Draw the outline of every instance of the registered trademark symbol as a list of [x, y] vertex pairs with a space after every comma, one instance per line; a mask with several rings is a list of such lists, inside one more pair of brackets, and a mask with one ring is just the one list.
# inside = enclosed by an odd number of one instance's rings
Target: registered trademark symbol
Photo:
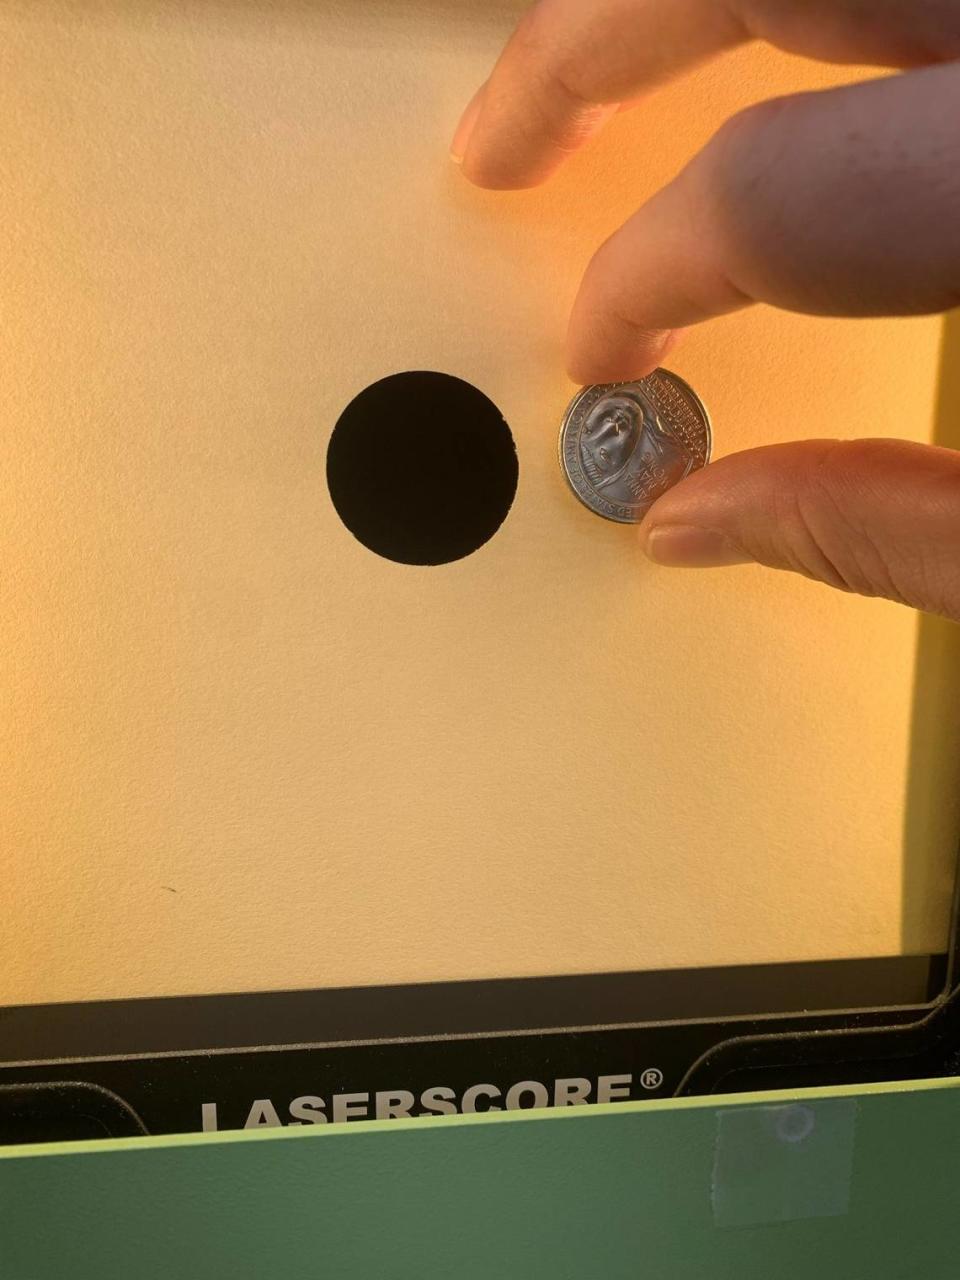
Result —
[[662, 1086], [664, 1078], [663, 1073], [660, 1069], [654, 1068], [650, 1068], [643, 1071], [640, 1080], [641, 1085], [645, 1090], [652, 1091], [658, 1089]]

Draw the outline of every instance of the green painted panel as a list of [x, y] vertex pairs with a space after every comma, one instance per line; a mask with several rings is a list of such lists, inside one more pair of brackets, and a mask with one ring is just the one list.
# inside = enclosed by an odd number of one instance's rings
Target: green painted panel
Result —
[[5, 1280], [64, 1280], [217, 1276], [271, 1280], [330, 1277], [376, 1280], [613, 1280], [648, 1276], [657, 1280], [795, 1280], [938, 1280], [960, 1275], [960, 1081], [520, 1113], [12, 1149], [0, 1153], [0, 1275]]

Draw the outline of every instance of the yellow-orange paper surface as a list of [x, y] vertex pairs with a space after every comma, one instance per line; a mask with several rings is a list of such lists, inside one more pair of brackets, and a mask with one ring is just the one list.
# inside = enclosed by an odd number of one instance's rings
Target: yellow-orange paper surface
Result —
[[[657, 570], [640, 557], [634, 530], [593, 517], [566, 490], [556, 463], [557, 424], [573, 389], [562, 374], [561, 339], [579, 276], [593, 249], [737, 108], [763, 97], [849, 78], [756, 46], [653, 96], [539, 192], [496, 196], [469, 188], [446, 157], [455, 120], [515, 21], [517, 4], [416, 0], [334, 4], [326, 0], [4, 0], [0, 5], [0, 825], [0, 1003], [901, 954], [943, 948], [958, 817], [958, 734], [950, 726], [950, 641], [935, 633], [923, 706], [914, 697], [919, 623], [909, 611], [750, 567], [698, 574]], [[428, 368], [472, 381], [502, 408], [519, 446], [519, 496], [501, 532], [475, 555], [441, 568], [402, 567], [367, 552], [340, 523], [325, 488], [325, 450], [338, 413], [363, 386], [391, 372]], [[940, 323], [935, 319], [839, 322], [754, 310], [693, 332], [671, 362], [710, 406], [718, 455], [762, 442], [813, 435], [930, 437], [936, 426]]]

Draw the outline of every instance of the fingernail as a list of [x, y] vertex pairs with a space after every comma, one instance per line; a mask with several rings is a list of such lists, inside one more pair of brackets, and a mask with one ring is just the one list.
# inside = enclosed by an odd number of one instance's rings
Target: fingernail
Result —
[[632, 332], [616, 350], [611, 349], [609, 315], [599, 311], [582, 309], [575, 305], [571, 314], [565, 344], [565, 361], [567, 372], [572, 381], [583, 385], [630, 381], [645, 377], [661, 364], [683, 336], [683, 330], [647, 330], [642, 333]]
[[721, 532], [713, 529], [689, 525], [667, 525], [653, 526], [646, 534], [644, 541], [644, 549], [648, 557], [657, 564], [672, 567], [706, 568], [751, 563], [754, 558], [744, 553]]
[[458, 165], [462, 163], [472, 134], [478, 118], [486, 85], [482, 85], [469, 103], [462, 116], [455, 132], [450, 151], [451, 159]]

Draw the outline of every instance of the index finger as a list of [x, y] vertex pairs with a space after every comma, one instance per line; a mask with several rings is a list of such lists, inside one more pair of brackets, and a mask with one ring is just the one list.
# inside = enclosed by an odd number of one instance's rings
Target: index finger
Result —
[[541, 0], [527, 12], [499, 58], [491, 76], [469, 105], [454, 139], [452, 153], [470, 181], [482, 187], [505, 189], [536, 186], [560, 165], [565, 157], [595, 134], [623, 101], [716, 53], [747, 40], [746, 27], [716, 0]]
[[960, 302], [960, 174], [960, 61], [903, 74], [779, 99], [753, 107], [733, 118], [675, 179], [653, 197], [597, 251], [587, 270], [570, 319], [567, 368], [574, 380], [589, 383], [615, 382], [642, 376], [656, 366], [675, 331], [758, 302], [805, 314], [842, 316], [917, 315], [949, 310]]
[[763, 39], [791, 52], [829, 61], [895, 67], [915, 67], [960, 56], [960, 6], [952, 0], [540, 0], [527, 13], [501, 55], [490, 78], [468, 108], [451, 150], [471, 182], [488, 189], [536, 186], [597, 131], [625, 100], [635, 98], [704, 60], [751, 39]]

